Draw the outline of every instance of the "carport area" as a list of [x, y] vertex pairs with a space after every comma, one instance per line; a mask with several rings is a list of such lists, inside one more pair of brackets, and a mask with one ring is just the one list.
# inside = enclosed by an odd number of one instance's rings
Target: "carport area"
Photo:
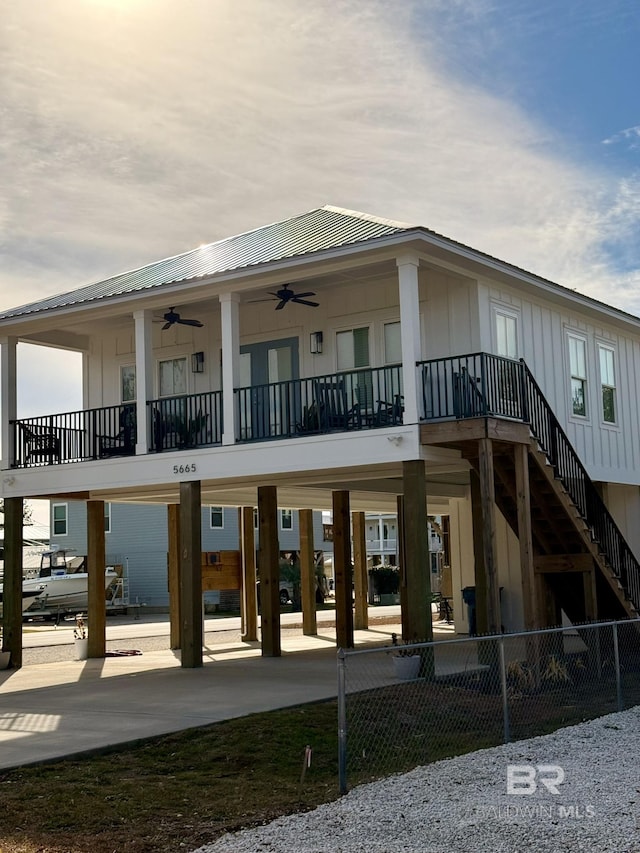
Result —
[[[392, 510], [398, 514], [401, 617], [397, 631], [407, 642], [428, 641], [432, 636], [427, 510], [435, 511], [431, 492], [428, 501], [425, 458], [326, 472], [313, 487], [302, 475], [270, 475], [270, 485], [255, 476], [242, 483], [194, 481], [157, 485], [146, 490], [139, 486], [114, 491], [100, 490], [67, 496], [87, 503], [88, 616], [91, 627], [88, 637], [88, 655], [91, 660], [103, 660], [106, 652], [106, 618], [103, 579], [105, 562], [104, 501], [161, 503], [167, 506], [168, 553], [167, 557], [170, 627], [168, 646], [184, 669], [201, 667], [206, 660], [203, 650], [202, 610], [203, 576], [201, 541], [201, 509], [204, 502], [239, 506], [240, 524], [242, 639], [257, 644], [262, 658], [278, 657], [284, 652], [279, 595], [279, 553], [277, 512], [279, 506], [297, 507], [300, 520], [300, 560], [303, 637], [326, 643], [319, 634], [316, 609], [312, 509], [331, 508], [333, 519], [333, 562], [335, 581], [335, 625], [332, 647], [351, 648], [357, 643], [356, 632], [368, 629], [368, 582], [364, 520], [366, 510]], [[23, 502], [19, 497], [5, 499], [5, 526], [6, 535], [4, 592], [5, 600], [3, 648], [11, 653], [11, 668], [21, 668], [23, 641], [20, 586], [22, 581], [21, 553]], [[256, 567], [259, 571], [261, 587], [260, 633], [257, 628]], [[462, 497], [466, 488], [460, 483], [447, 484], [450, 491]], [[254, 512], [257, 508], [258, 537], [254, 528]]]
[[[300, 614], [285, 615], [281, 657], [263, 658], [259, 644], [227, 640], [232, 621], [239, 628], [240, 619], [205, 620], [206, 645], [203, 650], [203, 667], [184, 669], [178, 653], [169, 650], [145, 651], [140, 655], [75, 661], [71, 645], [67, 661], [26, 665], [20, 669], [0, 672], [2, 707], [0, 714], [0, 767], [6, 768], [45, 761], [259, 712], [333, 698], [337, 695], [336, 635], [331, 610], [320, 615], [317, 636], [304, 636], [300, 627], [287, 629], [286, 621], [300, 620]], [[372, 607], [370, 629], [354, 631], [355, 646], [391, 644], [391, 634], [400, 630], [400, 608]], [[136, 638], [156, 634], [161, 642], [168, 632], [167, 619], [153, 623], [153, 616], [145, 620], [132, 620], [118, 632], [107, 628], [123, 648], [136, 649]], [[209, 630], [213, 621], [224, 623], [217, 642], [212, 642]], [[45, 642], [42, 635], [27, 634], [26, 650]], [[67, 642], [60, 630], [49, 629], [57, 645]], [[451, 636], [451, 630], [443, 626], [435, 635]]]

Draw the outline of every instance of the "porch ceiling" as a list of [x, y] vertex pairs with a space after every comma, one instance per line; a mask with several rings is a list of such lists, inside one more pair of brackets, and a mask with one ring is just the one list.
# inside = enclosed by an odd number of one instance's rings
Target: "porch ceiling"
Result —
[[[271, 477], [261, 482], [225, 483], [202, 480], [202, 504], [234, 506], [255, 506], [257, 502], [257, 490], [260, 485], [276, 485], [278, 492], [278, 504], [283, 507], [332, 510], [332, 491], [349, 490], [351, 509], [356, 511], [396, 513], [397, 496], [402, 493], [402, 470], [388, 471], [386, 476], [378, 470], [374, 475], [369, 472], [332, 472], [319, 477], [317, 471], [284, 478]], [[91, 490], [90, 499], [117, 502], [170, 504], [180, 502], [178, 482], [141, 487], [130, 487], [124, 490], [99, 489]], [[438, 512], [437, 507], [446, 507], [450, 498], [463, 498], [467, 493], [468, 471], [449, 474], [428, 475], [426, 481], [428, 508], [429, 512]]]

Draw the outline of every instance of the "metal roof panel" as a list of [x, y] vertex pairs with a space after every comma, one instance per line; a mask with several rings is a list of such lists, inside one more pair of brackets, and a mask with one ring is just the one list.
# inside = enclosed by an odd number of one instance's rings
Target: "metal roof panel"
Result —
[[330, 206], [326, 206], [301, 215], [196, 248], [185, 253], [158, 261], [95, 283], [5, 311], [0, 313], [0, 320], [13, 318], [65, 307], [70, 307], [154, 288], [159, 286], [213, 275], [366, 241], [408, 230], [412, 226]]

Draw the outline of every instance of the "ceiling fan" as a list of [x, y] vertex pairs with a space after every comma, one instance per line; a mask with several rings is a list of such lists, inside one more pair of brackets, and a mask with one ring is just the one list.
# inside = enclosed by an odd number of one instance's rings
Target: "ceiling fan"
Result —
[[166, 321], [161, 330], [166, 330], [175, 324], [179, 324], [197, 327], [201, 327], [204, 325], [201, 321], [193, 319], [182, 319], [180, 315], [174, 311], [174, 308], [170, 308], [170, 310], [163, 315], [163, 319]]
[[284, 285], [282, 288], [275, 292], [268, 292], [273, 296], [280, 301], [275, 310], [280, 310], [290, 302], [296, 303], [313, 307], [318, 307], [319, 303], [310, 300], [306, 297], [315, 296], [315, 292], [307, 292], [296, 294], [288, 285]]

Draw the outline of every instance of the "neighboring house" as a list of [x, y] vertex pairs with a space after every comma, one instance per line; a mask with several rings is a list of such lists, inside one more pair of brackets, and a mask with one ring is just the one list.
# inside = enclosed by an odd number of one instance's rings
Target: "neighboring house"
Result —
[[[143, 603], [150, 608], [166, 609], [168, 605], [167, 564], [168, 540], [166, 508], [155, 505], [135, 505], [105, 502], [105, 540], [107, 564], [123, 565], [129, 601], [133, 603]], [[79, 554], [87, 554], [87, 520], [85, 503], [76, 501], [53, 501], [51, 505], [51, 542], [61, 549]], [[202, 550], [206, 552], [236, 550], [240, 548], [238, 511], [236, 507], [206, 506], [201, 509]], [[297, 511], [282, 508], [278, 514], [280, 550], [286, 551], [299, 550], [299, 528]], [[321, 514], [317, 512], [314, 516], [314, 536], [318, 549], [323, 548]], [[215, 592], [208, 592], [207, 600], [213, 602], [218, 598]], [[259, 540], [256, 520], [256, 540]]]
[[366, 514], [366, 539], [367, 555], [371, 566], [398, 566], [397, 518], [395, 514], [378, 514], [374, 515]]
[[[402, 612], [407, 637], [426, 637], [431, 630], [424, 602], [429, 591], [427, 515], [447, 516], [454, 608], [459, 632], [468, 630], [461, 589], [476, 586], [479, 627], [490, 631], [559, 623], [562, 610], [571, 620], [635, 614], [640, 603], [640, 525], [640, 404], [636, 385], [640, 370], [640, 321], [633, 316], [425, 229], [328, 206], [0, 314], [2, 370], [2, 496], [7, 500], [33, 497], [166, 505], [179, 502], [189, 522], [185, 537], [197, 531], [200, 521], [190, 507], [206, 504], [253, 507], [262, 502], [270, 554], [276, 537], [274, 505], [332, 511], [336, 576], [338, 641], [350, 644], [350, 596], [345, 591], [349, 512], [395, 513], [402, 495], [406, 594]], [[84, 363], [82, 412], [43, 412], [41, 417], [16, 418], [17, 348], [20, 341], [81, 351]]]

